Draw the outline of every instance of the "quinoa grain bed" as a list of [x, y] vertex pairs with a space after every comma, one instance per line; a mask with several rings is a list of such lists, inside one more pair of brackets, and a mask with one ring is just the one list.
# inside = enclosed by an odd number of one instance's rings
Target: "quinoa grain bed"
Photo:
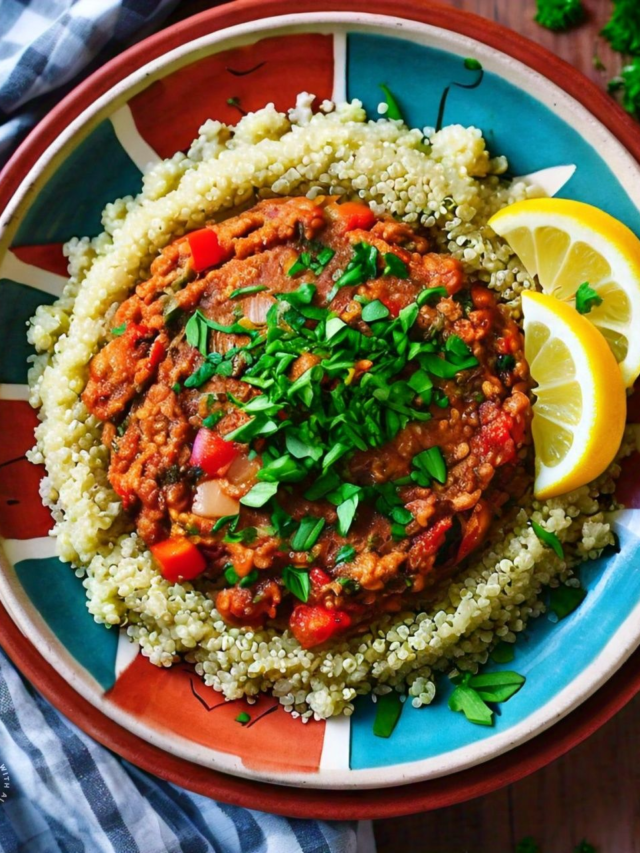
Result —
[[[508, 246], [486, 226], [489, 217], [504, 205], [539, 193], [521, 181], [504, 181], [505, 158], [490, 159], [479, 130], [454, 125], [428, 135], [387, 119], [369, 123], [359, 103], [323, 105], [324, 111], [311, 114], [311, 96], [302, 95], [288, 117], [269, 106], [242, 119], [234, 129], [213, 121], [206, 122], [187, 155], [179, 153], [146, 173], [141, 194], [108, 204], [103, 216], [104, 233], [94, 239], [73, 239], [68, 245], [70, 280], [60, 301], [38, 309], [28, 333], [38, 352], [30, 374], [33, 405], [39, 407], [41, 420], [30, 460], [47, 465], [41, 495], [54, 514], [58, 553], [84, 578], [89, 610], [98, 622], [123, 626], [155, 665], [169, 666], [182, 656], [193, 663], [206, 682], [230, 699], [271, 691], [289, 711], [305, 719], [351, 713], [356, 694], [407, 690], [415, 706], [430, 704], [435, 694], [434, 673], [454, 668], [475, 670], [498, 640], [512, 641], [528, 620], [544, 610], [539, 594], [544, 585], [572, 580], [573, 569], [614, 541], [603, 510], [610, 509], [618, 463], [597, 481], [561, 498], [539, 503], [527, 498], [461, 577], [455, 578], [428, 611], [382, 616], [368, 633], [337, 641], [328, 649], [304, 650], [288, 632], [229, 627], [196, 583], [171, 584], [159, 574], [142, 540], [133, 531], [107, 478], [109, 454], [101, 442], [101, 422], [88, 412], [80, 396], [87, 382], [87, 365], [109, 333], [116, 308], [147, 275], [151, 261], [168, 242], [257, 199], [277, 195], [347, 195], [365, 200], [377, 214], [388, 213], [427, 229], [437, 252], [448, 252], [462, 262], [465, 272], [488, 284], [519, 318], [519, 292], [533, 285]], [[540, 541], [529, 524], [530, 517], [555, 534], [565, 548], [562, 560]], [[630, 451], [630, 437], [620, 454]]]

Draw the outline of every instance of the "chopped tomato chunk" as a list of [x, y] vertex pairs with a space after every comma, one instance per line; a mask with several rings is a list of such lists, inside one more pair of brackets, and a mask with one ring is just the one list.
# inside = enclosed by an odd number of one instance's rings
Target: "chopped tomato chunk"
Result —
[[447, 517], [439, 520], [426, 530], [416, 536], [413, 548], [420, 548], [420, 557], [423, 559], [435, 555], [444, 544], [447, 532], [451, 529], [453, 522], [451, 517]]
[[[513, 437], [514, 425], [514, 420], [508, 413], [498, 409], [488, 422], [485, 422], [472, 442], [473, 449], [481, 454], [483, 460], [496, 467], [512, 462], [516, 456], [516, 445]], [[483, 420], [483, 411], [488, 404], [484, 403], [480, 408], [481, 420]]]
[[351, 618], [346, 611], [330, 610], [321, 606], [298, 605], [294, 610], [290, 618], [289, 625], [293, 634], [303, 648], [310, 648], [325, 642], [337, 634], [347, 630], [351, 625]]
[[151, 367], [157, 367], [162, 361], [166, 353], [163, 343], [159, 340], [155, 340], [151, 348], [149, 355], [149, 362]]
[[209, 228], [204, 228], [190, 233], [187, 238], [191, 251], [194, 269], [199, 272], [214, 266], [228, 259], [229, 253], [221, 246], [215, 231]]
[[194, 579], [206, 569], [206, 563], [204, 557], [195, 545], [186, 538], [178, 537], [172, 537], [150, 547], [150, 551], [160, 566], [162, 574], [168, 581], [175, 582]]
[[379, 297], [379, 299], [389, 311], [392, 317], [398, 317], [401, 309], [403, 306], [403, 302], [398, 297], [391, 295], [383, 295]]
[[192, 466], [201, 468], [205, 474], [212, 478], [220, 475], [220, 471], [230, 464], [239, 455], [239, 449], [235, 443], [226, 441], [218, 434], [204, 427], [198, 431], [193, 447], [190, 462]]
[[316, 567], [310, 571], [310, 578], [313, 585], [321, 587], [331, 583], [332, 579], [329, 575], [320, 568]]
[[344, 232], [359, 229], [369, 230], [376, 221], [376, 217], [372, 210], [365, 204], [357, 202], [346, 202], [332, 207], [331, 212], [341, 224]]

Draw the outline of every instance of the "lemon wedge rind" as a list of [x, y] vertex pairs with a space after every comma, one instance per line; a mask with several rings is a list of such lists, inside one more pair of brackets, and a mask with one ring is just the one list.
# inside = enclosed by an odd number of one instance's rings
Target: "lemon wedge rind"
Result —
[[614, 459], [620, 445], [626, 421], [626, 395], [623, 380], [614, 357], [603, 336], [586, 318], [569, 305], [548, 295], [526, 291], [522, 297], [525, 337], [525, 354], [535, 383], [532, 429], [536, 454], [535, 497], [545, 500], [566, 493], [586, 484], [602, 474]]
[[600, 330], [616, 357], [626, 386], [631, 387], [640, 372], [640, 271], [640, 241], [623, 223], [596, 207], [577, 201], [551, 198], [524, 200], [504, 208], [492, 217], [489, 224], [497, 234], [505, 239], [517, 254], [529, 274], [537, 278], [544, 292], [574, 306], [577, 288], [585, 281], [603, 298], [602, 305], [593, 308], [585, 317]]

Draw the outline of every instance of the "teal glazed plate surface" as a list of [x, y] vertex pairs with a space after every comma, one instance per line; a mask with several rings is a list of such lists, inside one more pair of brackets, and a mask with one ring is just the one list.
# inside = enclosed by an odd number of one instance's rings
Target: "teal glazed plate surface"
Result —
[[[226, 100], [239, 97], [245, 110], [253, 110], [272, 100], [279, 109], [291, 108], [299, 91], [311, 91], [319, 98], [359, 98], [375, 117], [382, 81], [397, 95], [410, 126], [434, 126], [445, 87], [449, 87], [443, 121], [480, 127], [493, 153], [507, 154], [512, 175], [536, 176], [549, 194], [587, 202], [607, 210], [640, 235], [640, 179], [638, 131], [612, 105], [605, 121], [605, 100], [586, 106], [570, 73], [562, 87], [517, 58], [525, 41], [514, 35], [505, 37], [503, 53], [494, 43], [507, 32], [460, 13], [428, 12], [419, 4], [380, 3], [335, 5], [335, 11], [319, 11], [323, 4], [301, 3], [297, 15], [286, 14], [288, 4], [243, 2], [196, 17], [124, 54], [72, 93], [20, 150], [4, 174], [0, 228], [0, 528], [3, 540], [0, 599], [16, 626], [82, 701], [95, 709], [94, 734], [115, 725], [176, 759], [260, 782], [325, 789], [372, 789], [438, 779], [504, 756], [532, 738], [553, 737], [552, 726], [596, 692], [634, 652], [640, 639], [640, 456], [626, 460], [617, 495], [626, 508], [614, 519], [621, 549], [583, 567], [581, 581], [589, 593], [580, 608], [556, 625], [542, 615], [517, 639], [515, 668], [527, 678], [526, 687], [502, 708], [493, 728], [472, 725], [446, 707], [449, 689], [443, 680], [433, 706], [415, 710], [408, 701], [390, 739], [372, 736], [375, 707], [369, 698], [358, 699], [354, 716], [301, 725], [267, 695], [251, 708], [252, 723], [242, 728], [234, 721], [244, 702], [224, 703], [183, 665], [164, 671], [151, 665], [117, 632], [96, 624], [86, 610], [82, 582], [56, 558], [50, 518], [38, 495], [39, 472], [23, 456], [32, 443], [36, 416], [28, 404], [25, 323], [39, 304], [52, 302], [63, 288], [66, 266], [61, 244], [73, 236], [99, 234], [101, 212], [106, 203], [140, 189], [144, 166], [187, 146], [207, 117], [235, 123], [239, 114]], [[463, 62], [468, 56], [481, 62], [485, 76], [475, 89], [462, 88], [478, 78]], [[628, 421], [640, 422], [640, 405], [632, 398]], [[574, 72], [589, 97], [605, 98]], [[539, 68], [541, 49], [530, 51]]]

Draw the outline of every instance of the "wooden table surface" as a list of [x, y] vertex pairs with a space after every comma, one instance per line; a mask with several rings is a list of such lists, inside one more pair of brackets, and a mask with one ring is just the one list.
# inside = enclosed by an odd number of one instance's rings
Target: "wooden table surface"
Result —
[[[518, 783], [493, 794], [459, 806], [421, 815], [376, 822], [375, 827], [379, 853], [513, 853], [518, 842], [528, 835], [536, 839], [542, 853], [572, 853], [581, 840], [586, 839], [601, 853], [640, 853], [640, 701], [639, 697], [587, 741], [564, 757]], [[511, 28], [537, 42], [574, 65], [602, 87], [620, 71], [621, 59], [598, 34], [610, 14], [612, 0], [583, 0], [589, 14], [586, 23], [568, 34], [555, 34], [534, 23], [535, 0], [440, 0], [457, 8], [475, 12]], [[593, 63], [594, 54], [600, 57], [607, 70], [598, 72]]]
[[[379, 853], [515, 853], [516, 846], [525, 836], [532, 836], [539, 843], [541, 853], [571, 853], [583, 839], [590, 841], [600, 853], [640, 853], [640, 701], [639, 697], [580, 747], [532, 776], [489, 796], [436, 812], [376, 822], [375, 827]], [[612, 0], [583, 0], [589, 14], [586, 22], [569, 34], [555, 34], [534, 23], [535, 0], [440, 0], [440, 2], [490, 18], [536, 41], [577, 67], [604, 89], [608, 80], [620, 71], [621, 59], [598, 34], [610, 14]], [[188, 0], [178, 6], [169, 23], [221, 3], [225, 0]], [[596, 54], [605, 66], [605, 71], [595, 69], [593, 58]]]

